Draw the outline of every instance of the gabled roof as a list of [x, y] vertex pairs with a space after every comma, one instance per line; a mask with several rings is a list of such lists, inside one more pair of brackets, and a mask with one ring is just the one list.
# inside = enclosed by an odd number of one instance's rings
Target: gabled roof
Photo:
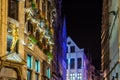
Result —
[[71, 38], [69, 35], [67, 38], [67, 45], [69, 41], [70, 43], [71, 41], [71, 45], [72, 43], [76, 48], [80, 50], [84, 50], [84, 48], [80, 49], [76, 44]]

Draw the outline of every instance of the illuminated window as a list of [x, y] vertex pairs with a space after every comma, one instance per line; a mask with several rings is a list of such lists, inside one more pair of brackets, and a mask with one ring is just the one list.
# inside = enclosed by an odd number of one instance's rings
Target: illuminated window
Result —
[[32, 69], [32, 56], [28, 55], [27, 56], [27, 69], [28, 67], [27, 72], [27, 80], [31, 80], [31, 76], [32, 72], [31, 67]]
[[37, 59], [35, 62], [35, 72], [36, 70], [35, 77], [36, 79], [34, 80], [38, 80], [39, 76], [40, 68], [40, 63]]
[[75, 80], [75, 75], [76, 74], [72, 73], [70, 75], [70, 80]]
[[75, 67], [75, 59], [73, 58], [71, 58], [70, 63], [70, 69], [74, 69]]
[[83, 74], [79, 73], [77, 75], [78, 80], [82, 80], [82, 75]]
[[71, 46], [70, 49], [71, 54], [72, 53], [75, 52], [75, 46]]
[[37, 59], [35, 62], [35, 70], [36, 72], [40, 72], [40, 63]]
[[32, 68], [32, 56], [28, 55], [27, 56], [27, 66], [28, 68]]
[[51, 77], [50, 72], [50, 68], [48, 68], [47, 71], [47, 77], [50, 78]]
[[82, 63], [82, 59], [81, 58], [77, 58], [77, 68], [80, 69], [81, 69], [82, 64], [80, 63]]
[[18, 1], [16, 0], [8, 0], [8, 16], [14, 19], [18, 20]]
[[31, 80], [31, 70], [27, 70], [27, 80]]

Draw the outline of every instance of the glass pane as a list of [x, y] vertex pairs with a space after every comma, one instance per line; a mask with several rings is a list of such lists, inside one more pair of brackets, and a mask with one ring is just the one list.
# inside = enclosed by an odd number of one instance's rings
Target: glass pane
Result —
[[70, 63], [70, 69], [74, 69], [75, 65], [75, 59], [73, 58], [71, 58]]
[[31, 71], [29, 69], [27, 72], [27, 80], [31, 80]]
[[50, 74], [50, 68], [48, 68], [47, 71], [47, 76], [49, 79], [51, 75]]
[[39, 72], [40, 68], [39, 67], [40, 65], [38, 60], [36, 60], [35, 64], [35, 68], [36, 72]]
[[81, 58], [78, 58], [77, 61], [77, 68], [80, 69], [81, 69], [81, 64], [82, 66], [81, 62], [82, 62]]
[[31, 68], [31, 56], [29, 54], [27, 57], [27, 67], [30, 68]]

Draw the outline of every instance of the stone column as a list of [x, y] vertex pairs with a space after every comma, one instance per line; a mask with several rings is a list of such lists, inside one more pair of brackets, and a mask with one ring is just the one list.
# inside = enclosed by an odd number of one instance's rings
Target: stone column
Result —
[[25, 1], [21, 0], [19, 2], [19, 12], [18, 13], [19, 17], [18, 15], [19, 21], [19, 52], [20, 56], [24, 59], [24, 43], [23, 45], [24, 41], [24, 31], [25, 23], [24, 25], [25, 21], [25, 15], [24, 6], [24, 2]]
[[0, 0], [0, 56], [2, 56], [6, 54], [6, 50], [7, 40], [7, 15], [8, 13], [7, 14], [8, 10], [7, 8], [8, 8], [7, 4], [8, 6], [8, 0]]

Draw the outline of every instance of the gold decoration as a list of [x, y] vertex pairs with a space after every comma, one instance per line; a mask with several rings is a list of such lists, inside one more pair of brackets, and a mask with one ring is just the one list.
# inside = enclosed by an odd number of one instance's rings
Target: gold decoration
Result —
[[15, 47], [19, 37], [18, 36], [18, 29], [15, 24], [10, 24], [10, 26], [12, 29], [12, 36], [13, 36], [11, 48], [11, 52], [15, 52]]

